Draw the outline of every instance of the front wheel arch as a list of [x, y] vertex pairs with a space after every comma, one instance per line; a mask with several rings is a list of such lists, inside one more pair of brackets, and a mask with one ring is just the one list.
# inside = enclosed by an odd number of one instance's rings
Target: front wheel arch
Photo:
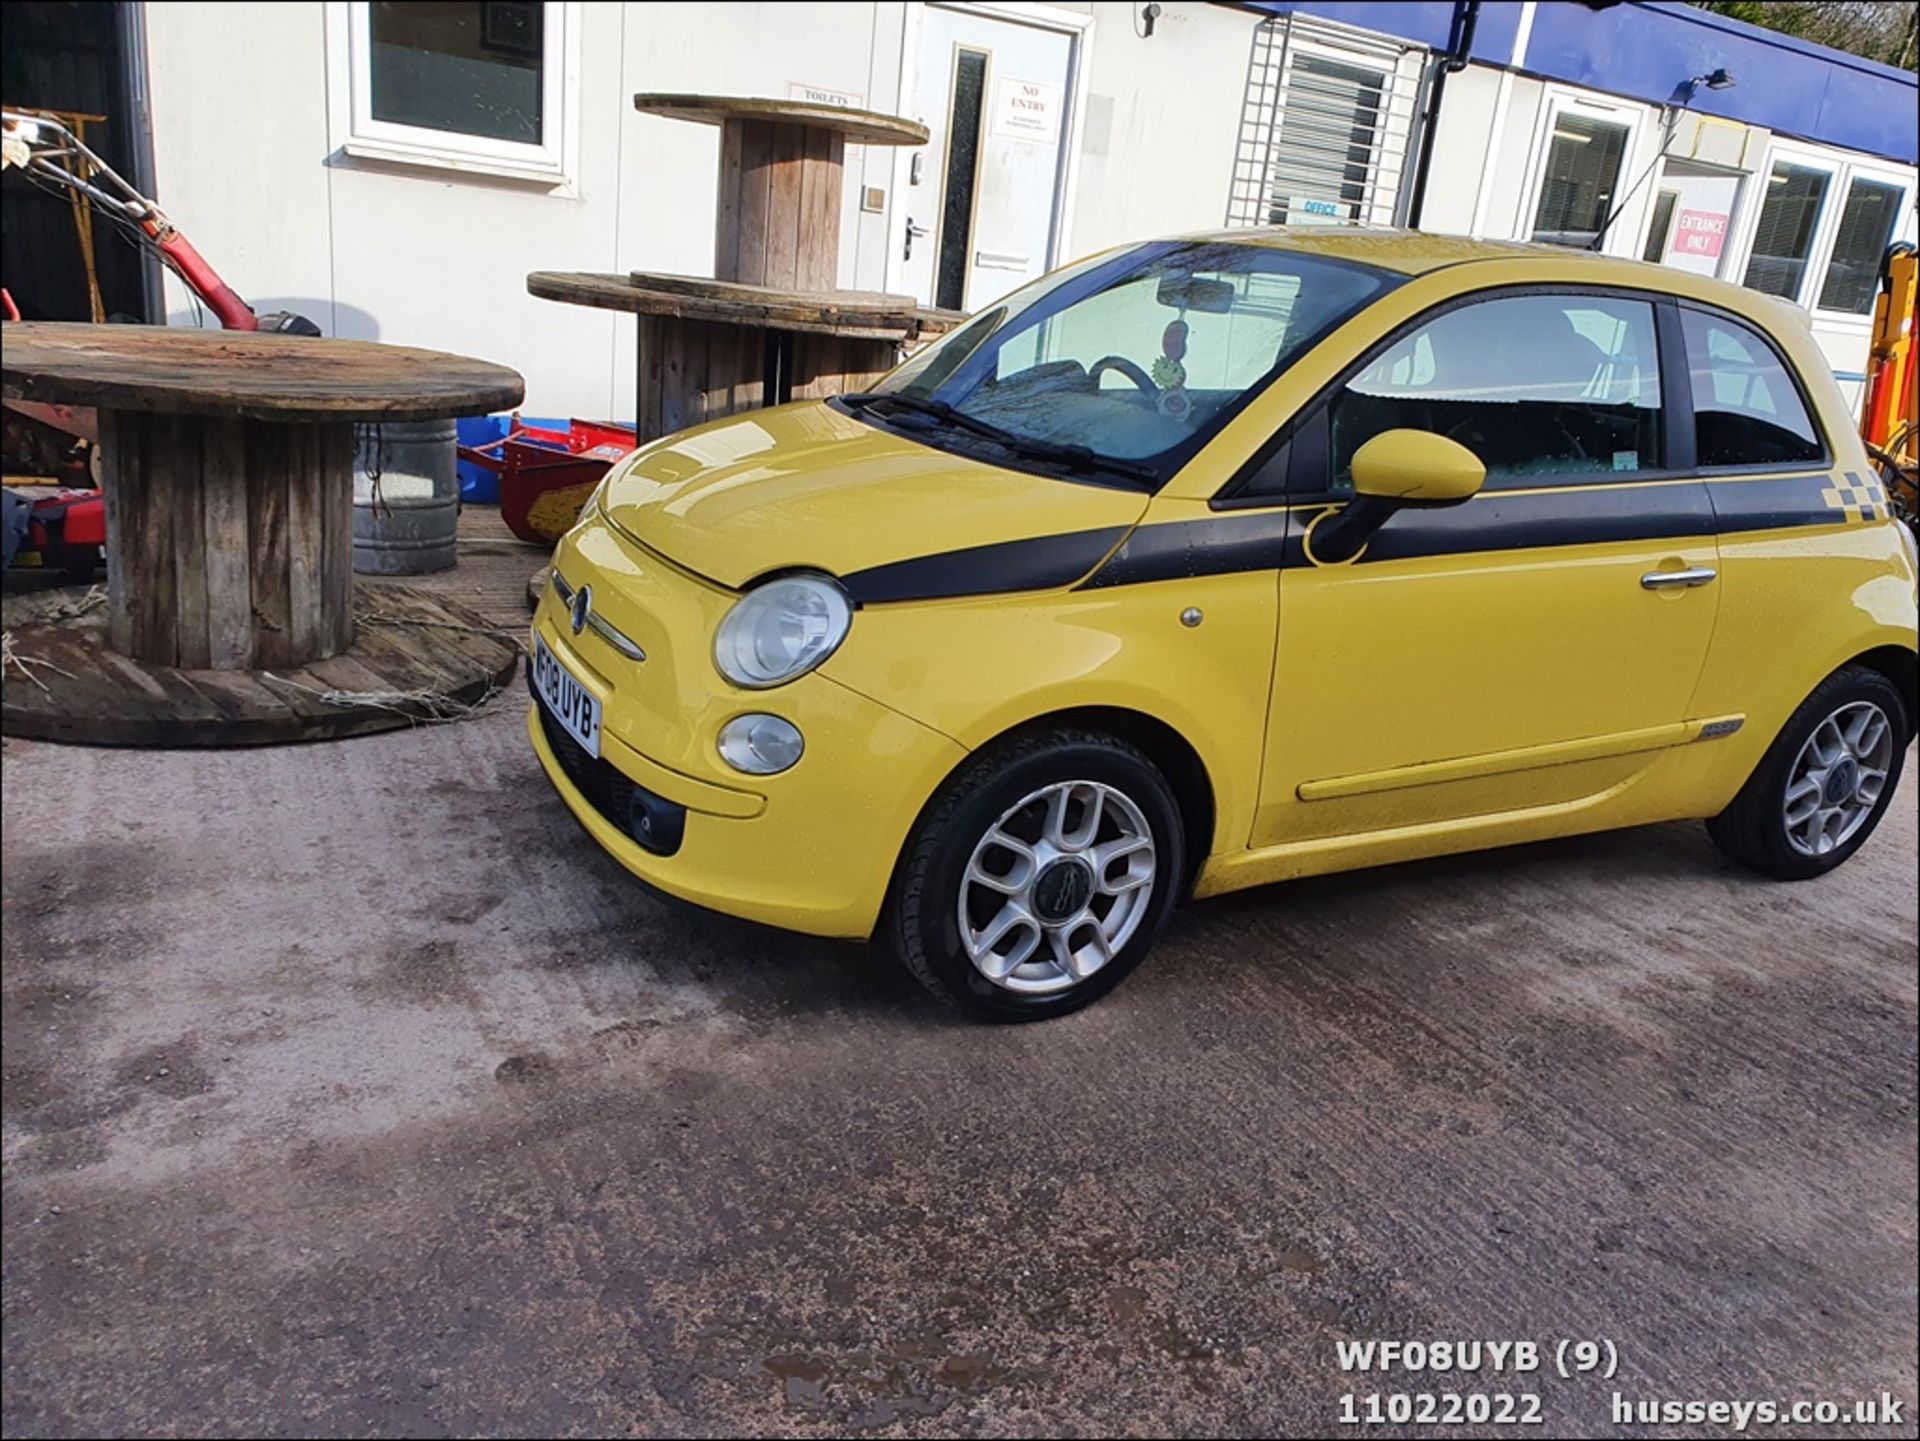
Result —
[[[976, 1019], [1022, 1021], [1049, 1019], [1090, 1004], [1121, 983], [1145, 958], [1190, 883], [1179, 793], [1155, 760], [1110, 729], [1054, 724], [1016, 727], [977, 750], [949, 777], [915, 823], [889, 888], [882, 932], [900, 961], [935, 996]], [[1103, 861], [1088, 871], [1085, 854], [1109, 823], [1097, 810], [1085, 835], [1065, 810], [1034, 811], [1033, 803], [1078, 781], [1112, 790], [1134, 822], [1132, 833], [1156, 843], [1148, 855], [1154, 888], [1131, 900], [1145, 910], [1132, 921], [1120, 914], [1121, 935], [1108, 925], [1122, 899], [1098, 911], [1098, 894], [1121, 898], [1143, 883], [1137, 876], [1110, 890]], [[983, 965], [979, 947], [997, 945], [1015, 926], [1035, 934], [1025, 939], [1048, 947], [1040, 973], [1029, 973], [1034, 944], [1003, 953], [1020, 975]], [[1059, 908], [1034, 886], [1058, 857], [1079, 856], [1085, 883], [1055, 893]], [[1101, 959], [1082, 968], [1077, 938], [1094, 921], [1109, 938]], [[1026, 856], [1030, 868], [986, 863], [981, 847], [994, 843], [1002, 861]], [[1122, 833], [1113, 837], [1122, 857], [1138, 850]], [[992, 917], [975, 913], [974, 900], [999, 903]], [[1000, 924], [1012, 905], [1012, 926]], [[970, 942], [969, 926], [984, 929]]]
[[1216, 798], [1210, 775], [1197, 749], [1174, 726], [1144, 712], [1124, 707], [1095, 705], [1065, 708], [1033, 716], [1005, 729], [964, 758], [931, 791], [921, 811], [933, 805], [960, 768], [974, 756], [1038, 731], [1069, 728], [1099, 731], [1135, 746], [1160, 770], [1174, 790], [1182, 823], [1185, 863], [1181, 887], [1182, 897], [1188, 892], [1203, 862], [1215, 849]]

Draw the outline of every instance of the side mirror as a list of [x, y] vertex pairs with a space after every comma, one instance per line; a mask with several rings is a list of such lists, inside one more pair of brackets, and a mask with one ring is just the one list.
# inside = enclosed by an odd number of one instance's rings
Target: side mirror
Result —
[[1396, 428], [1377, 435], [1361, 445], [1352, 458], [1352, 471], [1356, 496], [1396, 501], [1401, 504], [1444, 505], [1466, 501], [1480, 490], [1486, 475], [1484, 464], [1465, 446], [1432, 432]]
[[1315, 561], [1337, 563], [1352, 559], [1397, 510], [1408, 507], [1436, 507], [1461, 503], [1479, 492], [1485, 480], [1485, 466], [1468, 448], [1435, 433], [1403, 428], [1377, 434], [1358, 448], [1351, 462], [1355, 499], [1314, 526], [1310, 535], [1310, 550]]

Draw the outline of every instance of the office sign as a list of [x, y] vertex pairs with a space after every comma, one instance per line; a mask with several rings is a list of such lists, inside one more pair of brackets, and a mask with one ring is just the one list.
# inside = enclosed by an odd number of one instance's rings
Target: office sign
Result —
[[1321, 198], [1290, 196], [1287, 202], [1286, 223], [1290, 225], [1335, 225], [1345, 223], [1351, 219], [1350, 209], [1345, 205]]

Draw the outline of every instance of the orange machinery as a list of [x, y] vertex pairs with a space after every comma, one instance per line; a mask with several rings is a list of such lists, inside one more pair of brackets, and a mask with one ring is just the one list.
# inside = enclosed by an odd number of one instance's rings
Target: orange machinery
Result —
[[1891, 500], [1910, 525], [1920, 519], [1920, 357], [1915, 354], [1920, 321], [1916, 306], [1920, 293], [1920, 255], [1913, 244], [1901, 243], [1889, 248], [1882, 265], [1861, 420], [1861, 433], [1881, 471]]

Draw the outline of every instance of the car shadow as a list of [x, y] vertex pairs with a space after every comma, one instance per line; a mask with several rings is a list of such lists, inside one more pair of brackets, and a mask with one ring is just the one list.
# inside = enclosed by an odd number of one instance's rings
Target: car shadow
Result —
[[[1268, 933], [1275, 924], [1304, 928], [1366, 926], [1375, 937], [1424, 905], [1477, 887], [1505, 893], [1552, 889], [1572, 877], [1594, 889], [1711, 881], [1745, 890], [1774, 884], [1722, 858], [1698, 822], [1681, 822], [1486, 849], [1264, 885], [1199, 902], [1189, 901], [1176, 910], [1159, 949], [1174, 952], [1218, 939], [1221, 933]], [[883, 942], [812, 937], [707, 910], [644, 885], [589, 843], [584, 846], [608, 872], [607, 883], [632, 890], [631, 926], [649, 936], [648, 960], [664, 981], [698, 984], [716, 993], [728, 1010], [755, 1024], [788, 1024], [808, 1017], [859, 1014], [908, 1028], [977, 1026], [933, 998], [898, 963]]]

